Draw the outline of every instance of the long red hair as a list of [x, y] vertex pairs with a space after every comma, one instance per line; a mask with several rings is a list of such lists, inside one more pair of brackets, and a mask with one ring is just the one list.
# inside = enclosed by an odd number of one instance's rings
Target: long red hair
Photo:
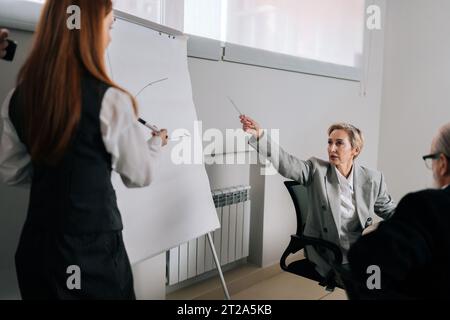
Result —
[[[33, 161], [48, 164], [55, 164], [60, 160], [71, 141], [78, 126], [81, 116], [82, 95], [81, 90], [81, 78], [83, 72], [87, 72], [95, 78], [128, 94], [132, 100], [134, 109], [137, 115], [137, 105], [133, 96], [115, 84], [108, 76], [105, 65], [104, 41], [103, 37], [104, 19], [113, 9], [112, 0], [46, 0], [35, 35], [34, 43], [31, 53], [19, 73], [17, 84], [21, 88], [23, 108], [24, 137]], [[77, 5], [81, 10], [81, 28], [70, 30], [67, 26], [67, 7]]]

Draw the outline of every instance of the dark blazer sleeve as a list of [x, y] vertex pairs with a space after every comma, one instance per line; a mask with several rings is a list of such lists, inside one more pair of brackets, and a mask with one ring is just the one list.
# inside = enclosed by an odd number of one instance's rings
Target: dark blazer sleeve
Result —
[[398, 284], [405, 280], [411, 270], [422, 267], [430, 261], [433, 247], [432, 228], [432, 216], [428, 216], [430, 205], [427, 198], [417, 193], [408, 195], [399, 203], [395, 215], [389, 220], [381, 223], [376, 231], [360, 238], [350, 249], [348, 257], [353, 276], [360, 284], [362, 288], [367, 288], [366, 284], [368, 277], [373, 273], [367, 274], [367, 268], [372, 265], [379, 266], [381, 273], [381, 290], [367, 290], [367, 294], [379, 295], [384, 293], [388, 296], [396, 291]]

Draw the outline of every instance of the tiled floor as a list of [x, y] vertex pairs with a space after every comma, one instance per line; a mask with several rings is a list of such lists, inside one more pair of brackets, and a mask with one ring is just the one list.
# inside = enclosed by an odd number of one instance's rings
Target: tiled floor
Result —
[[237, 293], [237, 294], [232, 295], [232, 299], [237, 300], [347, 300], [344, 290], [338, 289], [331, 293], [326, 290], [315, 282], [308, 279], [293, 275], [289, 273], [282, 273], [273, 277], [263, 281]]
[[[347, 300], [345, 292], [340, 289], [336, 289], [331, 293], [327, 291], [316, 282], [311, 280], [288, 273], [281, 270], [278, 265], [263, 269], [247, 265], [225, 273], [225, 277], [232, 300]], [[213, 278], [187, 288], [180, 290], [168, 295], [167, 299], [172, 300], [177, 300], [181, 299], [190, 300], [194, 299], [209, 300], [223, 299], [223, 293], [217, 276]]]

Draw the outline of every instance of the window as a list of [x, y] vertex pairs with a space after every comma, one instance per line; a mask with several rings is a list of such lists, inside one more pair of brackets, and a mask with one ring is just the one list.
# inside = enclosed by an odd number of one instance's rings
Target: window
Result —
[[[113, 0], [113, 8], [135, 16], [182, 31], [183, 29], [183, 24], [184, 0]], [[27, 0], [33, 2], [43, 3], [47, 0]]]
[[[139, 17], [158, 23], [162, 23], [162, 16], [163, 4], [164, 0], [113, 0], [114, 8]], [[33, 2], [43, 3], [47, 0], [27, 0]]]
[[114, 0], [114, 8], [139, 17], [148, 20], [182, 31], [183, 29], [184, 15], [184, 0]]
[[[363, 64], [363, 55], [365, 24], [365, 0], [113, 0], [115, 8], [130, 14], [164, 25], [198, 37], [191, 37], [189, 49], [190, 56], [215, 60], [223, 60], [269, 67], [278, 69], [309, 73], [360, 81]], [[220, 42], [226, 43], [225, 56], [223, 54]], [[216, 42], [205, 40], [204, 38], [214, 39]], [[280, 58], [278, 54], [288, 55]], [[44, 0], [32, 0], [42, 2]]]
[[326, 62], [353, 67], [361, 66], [363, 47], [364, 21], [364, 0], [185, 0], [184, 29], [186, 33], [214, 39], [245, 46]]
[[139, 17], [158, 23], [162, 23], [163, 18], [163, 9], [164, 1], [158, 0], [114, 0], [114, 8]]

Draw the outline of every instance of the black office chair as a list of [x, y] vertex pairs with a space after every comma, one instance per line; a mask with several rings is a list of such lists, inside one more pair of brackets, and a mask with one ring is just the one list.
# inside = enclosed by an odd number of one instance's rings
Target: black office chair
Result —
[[[297, 230], [295, 235], [291, 235], [291, 240], [287, 248], [284, 252], [280, 260], [280, 265], [283, 270], [318, 282], [321, 286], [325, 287], [327, 291], [333, 291], [335, 287], [344, 288], [338, 283], [340, 278], [336, 274], [337, 269], [333, 267], [342, 265], [342, 254], [340, 249], [336, 244], [322, 239], [310, 237], [303, 235], [306, 219], [302, 212], [306, 213], [307, 200], [305, 187], [294, 181], [286, 181], [284, 183], [289, 192], [294, 204], [297, 220]], [[333, 268], [325, 278], [320, 275], [315, 269], [315, 265], [309, 261], [307, 251], [305, 246], [309, 245], [320, 250], [324, 248], [332, 252], [334, 256], [332, 264]], [[286, 265], [286, 260], [288, 256], [301, 250], [304, 249], [305, 259], [298, 260]]]

